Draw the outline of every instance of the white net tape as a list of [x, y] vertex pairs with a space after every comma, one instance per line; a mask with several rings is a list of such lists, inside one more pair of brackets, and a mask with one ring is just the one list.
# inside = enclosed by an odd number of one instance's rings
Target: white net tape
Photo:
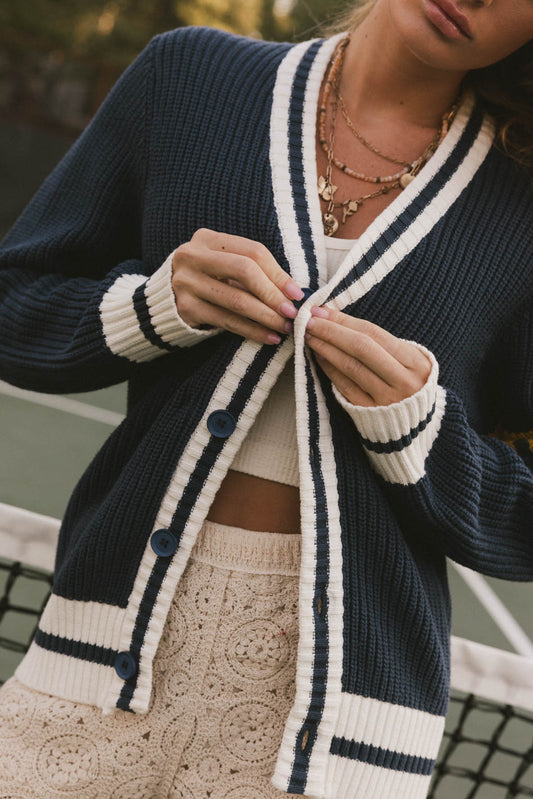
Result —
[[53, 570], [56, 544], [60, 525], [60, 521], [55, 518], [30, 511], [6, 504], [0, 502], [0, 556], [10, 560], [20, 561], [27, 565], [51, 571]]

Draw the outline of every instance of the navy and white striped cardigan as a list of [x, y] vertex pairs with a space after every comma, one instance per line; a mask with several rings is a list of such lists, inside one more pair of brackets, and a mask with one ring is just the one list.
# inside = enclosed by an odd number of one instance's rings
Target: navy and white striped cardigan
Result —
[[[442, 733], [449, 683], [449, 602], [444, 555], [492, 576], [521, 580], [533, 579], [533, 476], [526, 463], [510, 446], [488, 435], [497, 422], [518, 430], [533, 428], [533, 257], [532, 194], [526, 179], [492, 147], [493, 129], [469, 97], [465, 100], [450, 131], [426, 167], [361, 236], [329, 283], [316, 182], [315, 125], [320, 83], [337, 38], [293, 44], [266, 43], [203, 28], [185, 28], [155, 37], [120, 79], [89, 126], [44, 183], [4, 240], [1, 249], [0, 376], [18, 386], [46, 392], [85, 391], [129, 380], [129, 412], [84, 473], [67, 507], [60, 535], [54, 589], [32, 646], [16, 674], [26, 685], [76, 701], [145, 713], [148, 707], [154, 657], [170, 603], [210, 504], [235, 454], [285, 363], [294, 354], [301, 500], [302, 544], [297, 695], [285, 728], [273, 781], [280, 790], [325, 799], [419, 799], [425, 795]], [[260, 345], [223, 331], [193, 331], [179, 320], [170, 283], [171, 252], [202, 226], [260, 240], [309, 295], [301, 308], [291, 335], [278, 346]], [[311, 305], [323, 303], [369, 320], [428, 349], [434, 366], [426, 385], [412, 397], [387, 407], [355, 408], [334, 393], [303, 341]]]

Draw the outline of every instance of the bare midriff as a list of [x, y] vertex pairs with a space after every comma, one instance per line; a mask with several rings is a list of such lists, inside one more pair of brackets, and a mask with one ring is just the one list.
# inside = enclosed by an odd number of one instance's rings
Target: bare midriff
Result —
[[300, 511], [299, 488], [229, 469], [208, 512], [207, 519], [223, 524], [251, 530], [286, 533], [300, 533]]

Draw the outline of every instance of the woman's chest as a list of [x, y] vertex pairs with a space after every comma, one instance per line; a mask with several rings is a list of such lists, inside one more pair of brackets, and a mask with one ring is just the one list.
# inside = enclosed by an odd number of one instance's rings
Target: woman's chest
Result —
[[[330, 130], [326, 128], [325, 145], [321, 137], [323, 132], [317, 127], [315, 142], [317, 179], [317, 193], [319, 197], [321, 215], [333, 214], [337, 221], [338, 227], [333, 235], [338, 238], [354, 239], [359, 237], [404, 190], [398, 185], [400, 175], [406, 171], [404, 166], [381, 156], [357, 140], [350, 131], [345, 129], [337, 119], [333, 148], [331, 150]], [[410, 128], [406, 134], [393, 127], [390, 131], [374, 130], [369, 135], [379, 141], [380, 152], [405, 163], [414, 163], [428, 144], [428, 131]], [[329, 162], [331, 162], [331, 181], [327, 180]], [[332, 155], [329, 159], [330, 148]]]

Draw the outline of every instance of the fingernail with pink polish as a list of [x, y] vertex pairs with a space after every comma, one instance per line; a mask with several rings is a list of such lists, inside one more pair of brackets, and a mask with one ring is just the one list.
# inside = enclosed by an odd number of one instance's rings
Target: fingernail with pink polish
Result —
[[289, 321], [286, 321], [284, 324], [284, 329], [286, 333], [292, 333], [293, 331], [293, 323]]
[[293, 319], [297, 316], [297, 310], [293, 304], [289, 302], [283, 302], [280, 306], [281, 313]]
[[271, 333], [273, 334], [268, 334], [267, 339], [268, 342], [272, 344], [278, 344], [281, 342], [281, 338], [279, 335], [275, 334]]
[[303, 299], [304, 293], [301, 288], [297, 286], [294, 282], [289, 280], [285, 285], [284, 290], [287, 295], [292, 299], [299, 300]]
[[328, 313], [327, 309], [323, 307], [313, 306], [311, 309], [311, 314], [318, 317], [322, 318], [326, 318], [328, 317]]

